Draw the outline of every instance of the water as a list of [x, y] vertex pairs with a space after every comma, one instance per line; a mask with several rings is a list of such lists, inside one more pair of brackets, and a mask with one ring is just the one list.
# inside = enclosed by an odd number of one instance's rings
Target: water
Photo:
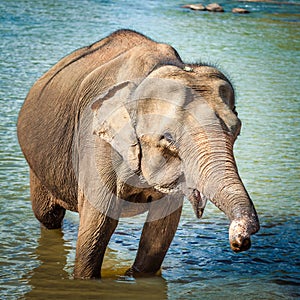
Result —
[[[299, 191], [300, 179], [299, 175], [300, 51], [300, 1], [294, 1], [289, 5], [227, 1], [223, 1], [227, 13], [222, 14], [200, 13], [179, 8], [185, 1], [99, 1], [95, 0], [71, 1], [16, 1], [2, 0], [0, 4], [1, 24], [0, 98], [1, 104], [0, 121], [0, 181], [1, 187], [0, 210], [0, 299], [24, 299], [142, 299], [296, 299], [300, 297], [299, 227], [300, 223]], [[186, 61], [207, 61], [215, 63], [230, 76], [236, 88], [239, 115], [243, 121], [242, 133], [235, 147], [236, 157], [241, 175], [255, 203], [261, 222], [261, 231], [252, 238], [253, 246], [249, 252], [233, 254], [229, 248], [227, 236], [228, 223], [224, 215], [212, 205], [208, 206], [201, 221], [196, 220], [189, 204], [185, 203], [184, 212], [175, 238], [163, 264], [162, 276], [135, 280], [122, 276], [134, 259], [144, 216], [122, 220], [109, 246], [103, 268], [103, 280], [72, 280], [78, 222], [77, 214], [68, 213], [64, 222], [62, 231], [42, 231], [32, 212], [29, 197], [28, 168], [22, 156], [17, 142], [15, 125], [18, 112], [29, 89], [38, 77], [62, 57], [78, 47], [90, 44], [119, 28], [129, 28], [140, 31], [154, 39], [172, 44]], [[228, 12], [233, 6], [241, 6], [253, 11], [248, 15], [234, 15]]]

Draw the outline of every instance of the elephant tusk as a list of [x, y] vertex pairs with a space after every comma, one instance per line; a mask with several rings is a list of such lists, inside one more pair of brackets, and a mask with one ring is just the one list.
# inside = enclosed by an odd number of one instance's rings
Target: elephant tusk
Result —
[[194, 211], [197, 218], [201, 218], [203, 214], [204, 210], [205, 207], [207, 202], [207, 198], [201, 193], [196, 189], [195, 188], [189, 198], [189, 200], [191, 203]]
[[183, 69], [184, 71], [189, 72], [193, 72], [194, 71], [193, 68], [189, 67], [190, 66], [185, 66]]

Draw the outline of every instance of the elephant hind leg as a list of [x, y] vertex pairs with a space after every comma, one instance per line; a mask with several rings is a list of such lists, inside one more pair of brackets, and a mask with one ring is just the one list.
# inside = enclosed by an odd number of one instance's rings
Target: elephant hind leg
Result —
[[32, 170], [30, 170], [30, 188], [32, 208], [34, 213], [36, 217], [40, 222], [40, 223], [48, 229], [56, 229], [61, 228], [62, 223], [65, 213], [65, 209], [57, 203], [58, 201], [46, 188], [40, 181], [36, 176]]

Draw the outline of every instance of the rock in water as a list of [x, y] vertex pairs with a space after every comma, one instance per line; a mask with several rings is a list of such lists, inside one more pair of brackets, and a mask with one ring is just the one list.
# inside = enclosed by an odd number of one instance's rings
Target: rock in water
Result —
[[232, 11], [233, 13], [246, 14], [250, 13], [250, 11], [246, 9], [242, 8], [233, 8]]
[[206, 10], [205, 6], [204, 6], [201, 4], [186, 4], [188, 5], [183, 5], [182, 8], [188, 8], [192, 10], [195, 10], [202, 11]]
[[206, 6], [206, 10], [207, 10], [211, 12], [224, 12], [224, 11], [223, 7], [216, 3], [212, 3]]

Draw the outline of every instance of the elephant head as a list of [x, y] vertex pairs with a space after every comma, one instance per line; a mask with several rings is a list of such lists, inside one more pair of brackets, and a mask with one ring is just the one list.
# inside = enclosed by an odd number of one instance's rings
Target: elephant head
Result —
[[230, 221], [229, 236], [230, 244], [233, 251], [239, 252], [250, 248], [250, 236], [259, 230], [258, 218], [252, 202], [239, 176], [233, 153], [233, 146], [241, 127], [241, 123], [237, 116], [233, 89], [227, 78], [215, 68], [203, 65], [191, 65], [190, 67], [164, 66], [157, 68], [144, 79], [134, 82], [125, 82], [114, 87], [105, 95], [100, 97], [93, 105], [95, 119], [94, 128], [97, 135], [111, 145], [128, 167], [128, 174], [135, 174], [142, 181], [162, 194], [166, 194], [183, 192], [189, 199], [195, 211], [197, 217], [201, 217], [207, 198], [226, 214]]

